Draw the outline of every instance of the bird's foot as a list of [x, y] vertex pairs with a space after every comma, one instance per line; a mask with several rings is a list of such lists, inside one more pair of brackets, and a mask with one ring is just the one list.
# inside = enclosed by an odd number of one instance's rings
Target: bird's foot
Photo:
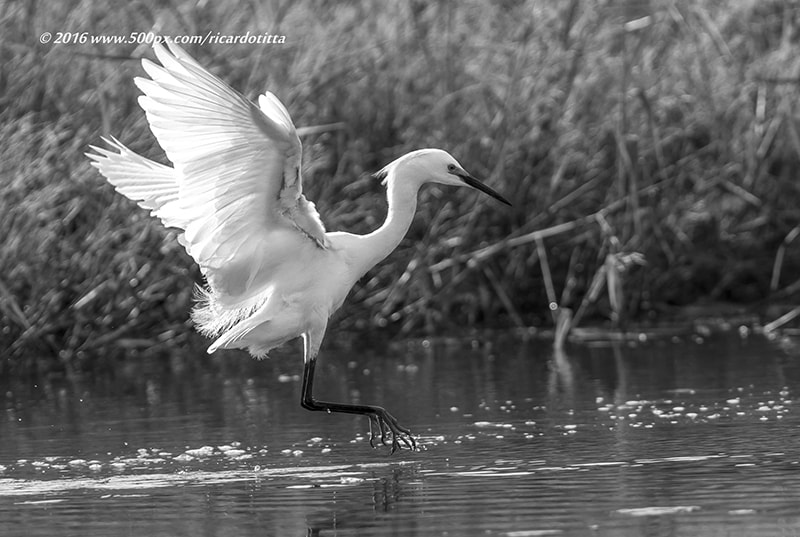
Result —
[[[410, 430], [400, 425], [396, 419], [388, 412], [382, 408], [376, 407], [374, 413], [369, 414], [370, 444], [375, 449], [375, 439], [379, 438], [382, 445], [391, 445], [391, 454], [395, 453], [399, 449], [405, 447], [415, 452], [417, 448], [416, 442]], [[390, 438], [390, 442], [386, 441]]]

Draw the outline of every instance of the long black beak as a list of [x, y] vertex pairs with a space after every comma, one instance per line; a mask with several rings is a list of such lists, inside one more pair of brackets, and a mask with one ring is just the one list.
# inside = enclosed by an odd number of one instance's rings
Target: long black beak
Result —
[[505, 204], [511, 206], [512, 204], [499, 193], [466, 172], [459, 172], [457, 174], [467, 185], [480, 191]]

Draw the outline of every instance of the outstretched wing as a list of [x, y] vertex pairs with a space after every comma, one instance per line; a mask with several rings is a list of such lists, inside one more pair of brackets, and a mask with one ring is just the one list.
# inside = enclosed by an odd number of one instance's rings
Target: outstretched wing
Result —
[[[200, 266], [213, 291], [234, 302], [248, 294], [273, 270], [295, 251], [313, 244], [321, 248], [329, 248], [324, 228], [314, 207], [303, 195], [300, 171], [301, 145], [288, 111], [275, 96], [268, 92], [260, 97], [258, 107], [201, 66], [179, 46], [169, 43], [169, 51], [158, 43], [153, 47], [162, 67], [145, 59], [142, 64], [150, 79], [136, 77], [135, 82], [144, 93], [139, 99], [152, 131], [174, 166], [174, 179], [177, 184], [177, 199], [152, 199], [141, 173], [125, 178], [119, 173], [116, 182], [110, 178], [120, 192], [149, 208], [167, 224], [184, 229], [182, 243]], [[165, 173], [159, 168], [153, 176], [152, 187], [166, 192]]]

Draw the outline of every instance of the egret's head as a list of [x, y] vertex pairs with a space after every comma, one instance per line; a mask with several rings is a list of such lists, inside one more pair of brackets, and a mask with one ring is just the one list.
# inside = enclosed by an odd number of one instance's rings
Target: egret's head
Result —
[[482, 192], [508, 205], [512, 205], [504, 197], [472, 176], [447, 152], [439, 149], [422, 149], [407, 154], [394, 161], [375, 174], [377, 178], [386, 180], [391, 172], [416, 179], [422, 182], [434, 182], [454, 186], [469, 186]]

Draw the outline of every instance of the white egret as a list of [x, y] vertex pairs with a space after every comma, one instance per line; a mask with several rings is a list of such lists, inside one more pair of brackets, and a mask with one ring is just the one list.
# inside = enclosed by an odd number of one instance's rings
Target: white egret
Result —
[[472, 187], [510, 205], [502, 196], [467, 173], [447, 151], [426, 148], [401, 156], [377, 173], [387, 188], [388, 214], [384, 225], [364, 236], [343, 232], [326, 232], [314, 205], [302, 195], [300, 139], [286, 108], [270, 91], [259, 97], [257, 106], [204, 68], [177, 45], [153, 45], [160, 66], [146, 59], [141, 62], [150, 79], [137, 77], [134, 81], [145, 95], [138, 97], [151, 129], [173, 166], [162, 165], [133, 152], [114, 138], [104, 140], [113, 150], [95, 147], [86, 155], [117, 191], [149, 210], [167, 226], [181, 230], [178, 240], [198, 264], [207, 283], [191, 316], [199, 332], [215, 339], [207, 350], [246, 349], [255, 357], [264, 357], [271, 349], [299, 336], [305, 342], [301, 405], [308, 410], [359, 414], [369, 416], [371, 445], [377, 436], [385, 445], [390, 435], [392, 452], [403, 446], [416, 449], [412, 434], [382, 407], [320, 401], [313, 397], [314, 370], [318, 353], [331, 314], [340, 307], [351, 288], [368, 270], [392, 252], [406, 234], [415, 212], [417, 192], [425, 182]]

